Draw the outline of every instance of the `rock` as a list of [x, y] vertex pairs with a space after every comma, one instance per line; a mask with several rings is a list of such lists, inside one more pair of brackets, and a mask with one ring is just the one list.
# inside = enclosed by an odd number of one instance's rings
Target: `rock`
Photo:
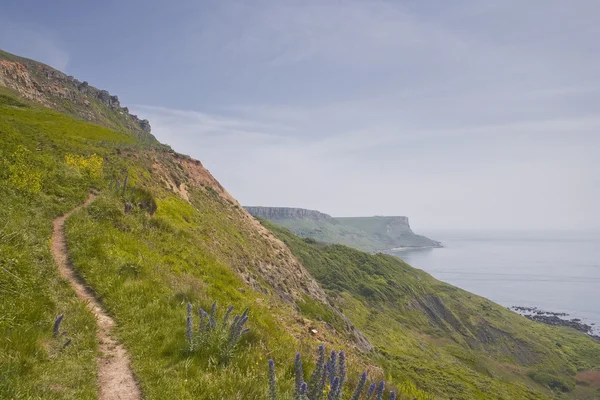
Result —
[[151, 132], [151, 128], [150, 124], [148, 120], [145, 119], [139, 122], [139, 124], [140, 128], [145, 132], [149, 133]]
[[98, 92], [97, 97], [100, 101], [106, 105], [109, 105], [110, 103], [110, 97], [111, 97], [108, 91], [104, 90], [102, 90]]
[[244, 207], [248, 212], [254, 216], [271, 220], [286, 219], [301, 219], [324, 220], [333, 220], [333, 217], [315, 210], [310, 210], [298, 208], [278, 207], [271, 207], [249, 206], [248, 207]]
[[114, 95], [115, 96], [110, 96], [110, 107], [117, 109], [122, 108], [120, 107], [120, 103], [118, 97], [119, 96]]

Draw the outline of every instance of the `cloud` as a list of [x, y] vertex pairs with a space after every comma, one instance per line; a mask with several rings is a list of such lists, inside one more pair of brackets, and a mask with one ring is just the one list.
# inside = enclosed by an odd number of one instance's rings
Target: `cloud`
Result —
[[69, 61], [69, 54], [64, 50], [64, 46], [55, 33], [48, 30], [41, 26], [23, 23], [18, 23], [4, 19], [0, 15], [0, 48], [9, 52], [45, 63], [61, 71], [65, 71]]
[[[320, 136], [280, 135], [279, 130], [285, 127], [285, 115], [291, 115], [288, 130], [295, 131], [299, 115], [311, 115], [306, 110], [266, 113], [278, 117], [275, 125], [269, 120], [253, 119], [143, 106], [137, 106], [138, 110], [153, 121], [153, 130], [158, 138], [201, 160], [229, 190], [245, 204], [294, 206], [317, 209], [336, 215], [408, 214], [418, 226], [429, 228], [473, 228], [483, 226], [507, 229], [547, 229], [593, 227], [600, 223], [594, 204], [600, 200], [600, 196], [592, 183], [600, 180], [600, 164], [593, 149], [600, 148], [600, 118], [540, 120], [456, 129], [396, 131], [394, 126], [382, 126], [366, 131], [347, 132], [339, 131]], [[311, 128], [316, 129], [323, 121], [321, 116]]]
[[[177, 150], [200, 159], [241, 203], [292, 206], [318, 209], [336, 215], [406, 214], [417, 228], [567, 228], [600, 226], [599, 160], [593, 151], [599, 147], [600, 57], [595, 50], [600, 27], [595, 20], [600, 8], [596, 1], [582, 0], [573, 5], [560, 0], [502, 1], [459, 0], [449, 3], [377, 0], [258, 0], [253, 2], [209, 0], [184, 7], [136, 9], [136, 23], [130, 26], [128, 19], [118, 20], [108, 36], [88, 36], [73, 45], [84, 60], [96, 60], [91, 71], [110, 80], [122, 99], [145, 104], [130, 108], [151, 121], [154, 133]], [[16, 27], [30, 31], [26, 55], [63, 65], [68, 61], [59, 39], [37, 27]], [[122, 54], [114, 47], [115, 38], [127, 37]], [[106, 72], [107, 65], [118, 57], [118, 74]], [[167, 24], [169, 29], [151, 30], [145, 21]], [[87, 40], [98, 40], [92, 50]], [[45, 36], [53, 43], [43, 45]]]

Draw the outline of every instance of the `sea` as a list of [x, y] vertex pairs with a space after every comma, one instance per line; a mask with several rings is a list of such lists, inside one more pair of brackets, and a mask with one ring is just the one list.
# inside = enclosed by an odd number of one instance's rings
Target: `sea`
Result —
[[593, 327], [593, 334], [600, 335], [600, 232], [554, 232], [550, 233], [528, 232], [432, 232], [423, 232], [428, 237], [443, 242], [444, 248], [409, 250], [397, 250], [392, 253], [414, 267], [422, 269], [440, 280], [489, 299], [506, 307], [518, 306], [533, 307], [546, 311], [569, 314], [567, 319], [578, 318]]

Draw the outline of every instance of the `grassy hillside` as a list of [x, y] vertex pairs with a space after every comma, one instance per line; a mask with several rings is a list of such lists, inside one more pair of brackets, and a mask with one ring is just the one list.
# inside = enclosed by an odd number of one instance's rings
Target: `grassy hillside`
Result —
[[442, 398], [465, 399], [534, 399], [550, 397], [586, 399], [594, 399], [600, 397], [600, 389], [577, 379], [577, 374], [589, 370], [597, 370], [600, 366], [600, 344], [579, 332], [565, 328], [556, 328], [534, 323], [490, 301], [439, 281], [422, 271], [411, 267], [398, 258], [384, 254], [371, 255], [340, 245], [324, 245], [309, 239], [301, 239], [289, 231], [265, 220], [262, 222], [280, 237], [311, 273], [326, 289], [329, 295], [376, 347], [388, 373], [396, 380], [408, 378], [425, 390]]
[[[96, 201], [67, 219], [66, 231], [71, 262], [117, 323], [115, 333], [129, 351], [133, 369], [146, 399], [267, 399], [267, 358], [276, 360], [281, 399], [290, 399], [294, 380], [293, 356], [298, 349], [303, 355], [306, 379], [313, 364], [313, 349], [321, 342], [329, 349], [346, 349], [350, 366], [347, 395], [364, 368], [372, 380], [385, 378], [389, 387], [400, 389], [400, 399], [490, 399], [597, 398], [599, 388], [576, 378], [576, 373], [600, 369], [600, 345], [572, 330], [537, 325], [486, 300], [440, 282], [388, 255], [371, 255], [342, 246], [327, 246], [299, 238], [278, 226], [266, 224], [289, 248], [249, 215], [198, 162], [143, 139], [135, 132], [95, 125], [25, 101], [16, 92], [0, 87], [0, 330], [0, 399], [96, 399], [96, 321], [57, 271], [48, 247], [54, 218], [82, 203], [91, 190], [97, 194]], [[219, 321], [230, 303], [238, 314], [249, 308], [248, 329], [229, 358], [224, 357], [216, 338], [190, 350], [186, 329], [186, 306], [192, 304], [195, 332], [198, 327], [198, 309], [210, 310], [212, 302], [217, 301]], [[60, 313], [65, 316], [58, 336], [53, 335], [53, 323]]]
[[[308, 367], [317, 343], [347, 350], [352, 364], [351, 383], [370, 360], [360, 360], [355, 337], [343, 316], [328, 305], [324, 293], [281, 243], [251, 218], [195, 160], [138, 141], [136, 136], [86, 123], [24, 101], [9, 90], [0, 88], [0, 242], [0, 380], [0, 398], [87, 399], [97, 398], [95, 321], [66, 282], [60, 279], [49, 252], [51, 220], [83, 202], [91, 189], [99, 193], [96, 201], [67, 220], [67, 236], [73, 264], [117, 322], [117, 336], [131, 353], [133, 369], [147, 399], [241, 399], [266, 398], [268, 358], [273, 358], [279, 366], [281, 394], [289, 393], [293, 384], [292, 364], [295, 351], [302, 350]], [[231, 361], [224, 366], [210, 347], [189, 353], [186, 338], [186, 303], [209, 310], [212, 302], [217, 301], [221, 316], [230, 303], [238, 313], [249, 307], [249, 333], [245, 334]], [[63, 334], [53, 338], [52, 329], [55, 318], [64, 313]], [[308, 327], [318, 330], [318, 335], [309, 333]]]
[[128, 109], [121, 106], [117, 97], [91, 86], [86, 82], [82, 82], [47, 65], [0, 50], [0, 87], [4, 86], [12, 89], [19, 93], [20, 97], [33, 101], [75, 118], [84, 120], [135, 136], [137, 141], [158, 146], [158, 141], [150, 132], [150, 126], [148, 121], [140, 120], [137, 116], [130, 114]]

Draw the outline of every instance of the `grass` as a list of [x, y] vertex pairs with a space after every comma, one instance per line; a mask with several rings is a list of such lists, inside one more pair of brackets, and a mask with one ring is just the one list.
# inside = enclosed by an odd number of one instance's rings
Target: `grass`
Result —
[[[102, 193], [93, 204], [71, 217], [66, 226], [71, 258], [76, 268], [93, 288], [118, 324], [116, 334], [132, 354], [132, 366], [147, 399], [210, 399], [221, 398], [239, 399], [260, 398], [266, 394], [266, 357], [275, 358], [281, 366], [288, 364], [297, 349], [312, 349], [318, 342], [296, 322], [298, 318], [293, 303], [282, 302], [268, 283], [249, 267], [259, 261], [278, 262], [269, 242], [254, 233], [241, 211], [212, 190], [190, 187], [191, 204], [166, 189], [153, 170], [153, 163], [160, 162], [182, 171], [171, 154], [147, 147], [133, 136], [83, 122], [20, 100], [7, 90], [2, 89], [0, 108], [0, 161], [11, 164], [11, 154], [21, 148], [26, 149], [26, 161], [18, 167], [26, 174], [40, 173], [42, 177], [41, 190], [29, 193], [1, 179], [0, 220], [9, 222], [1, 230], [2, 240], [0, 322], [0, 398], [96, 398], [95, 321], [66, 283], [59, 278], [49, 251], [52, 219], [82, 203], [92, 186]], [[210, 354], [202, 351], [191, 354], [186, 350], [185, 323], [186, 302], [207, 309], [214, 299], [221, 305], [232, 304], [239, 310], [250, 307], [249, 333], [245, 334], [227, 365], [219, 365]], [[82, 167], [95, 154], [102, 158], [102, 176], [99, 180]], [[66, 315], [62, 326], [67, 334], [58, 338], [52, 338], [53, 321], [60, 314]], [[256, 276], [257, 288], [251, 286], [237, 274], [244, 269]], [[125, 193], [109, 188], [117, 178], [122, 184], [127, 174], [129, 185]], [[347, 343], [333, 333], [328, 341], [341, 347]], [[315, 321], [321, 332], [335, 332], [323, 322]], [[130, 200], [135, 204], [130, 213], [124, 213], [124, 204]], [[291, 393], [292, 383], [279, 387], [284, 394]], [[68, 338], [72, 341], [65, 349], [60, 348]], [[144, 204], [153, 203], [153, 215]]]
[[309, 271], [327, 290], [330, 297], [378, 349], [378, 359], [394, 382], [411, 381], [427, 392], [444, 398], [449, 397], [460, 399], [512, 398], [535, 399], [558, 395], [569, 396], [584, 388], [576, 386], [575, 376], [578, 371], [593, 370], [600, 368], [600, 345], [585, 335], [567, 328], [555, 328], [535, 323], [485, 299], [436, 280], [421, 270], [414, 269], [395, 257], [382, 254], [371, 255], [340, 245], [328, 245], [299, 238], [288, 230], [267, 221], [260, 221], [283, 240]]
[[[13, 399], [92, 399], [96, 397], [95, 377], [96, 373], [95, 358], [96, 353], [95, 322], [92, 316], [78, 300], [68, 284], [59, 278], [50, 253], [49, 242], [52, 228], [51, 221], [79, 203], [86, 197], [89, 185], [82, 176], [61, 163], [61, 155], [78, 146], [82, 139], [74, 135], [62, 135], [62, 131], [81, 132], [84, 137], [91, 138], [109, 130], [79, 123], [47, 110], [39, 109], [19, 100], [5, 90], [0, 95], [0, 160], [8, 159], [20, 147], [27, 149], [27, 162], [18, 166], [23, 174], [39, 173], [42, 178], [40, 192], [34, 193], [10, 186], [8, 176], [0, 176], [0, 258], [0, 394], [0, 398]], [[54, 320], [60, 313], [65, 316], [60, 329], [66, 332], [55, 339], [52, 334]], [[105, 139], [115, 139], [120, 136], [111, 131]], [[8, 169], [0, 169], [0, 175], [6, 174]], [[54, 132], [54, 137], [39, 132]]]
[[[47, 76], [48, 72], [52, 71], [56, 72], [53, 68], [32, 60], [14, 55], [4, 51], [0, 50], [0, 59], [19, 63], [25, 66], [30, 79], [37, 88], [42, 88], [36, 94], [42, 97], [47, 105], [57, 111], [78, 119], [84, 119], [120, 132], [131, 133], [138, 142], [148, 146], [161, 147], [154, 136], [142, 130], [127, 113], [121, 110], [115, 110], [106, 105], [93, 95], [89, 95], [79, 92], [73, 84], [56, 80]], [[70, 95], [64, 97], [54, 93], [57, 86], [61, 86]]]
[[[49, 250], [52, 220], [84, 201], [91, 187], [100, 193], [96, 201], [67, 220], [66, 231], [72, 262], [117, 322], [116, 336], [125, 344], [146, 399], [266, 399], [268, 387], [267, 359], [274, 359], [277, 365], [278, 390], [282, 399], [291, 398], [294, 384], [293, 356], [300, 349], [307, 372], [314, 367], [313, 350], [321, 341], [330, 349], [345, 349], [350, 364], [348, 388], [354, 388], [361, 372], [366, 369], [371, 379], [384, 379], [401, 392], [400, 399], [453, 398], [543, 399], [568, 389], [563, 398], [586, 398], [596, 388], [575, 382], [576, 372], [600, 368], [600, 347], [588, 338], [570, 330], [537, 325], [486, 300], [444, 284], [390, 256], [370, 255], [342, 246], [329, 246], [299, 238], [277, 226], [266, 223], [289, 247], [327, 291], [329, 297], [369, 339], [377, 351], [361, 355], [345, 331], [343, 317], [329, 305], [309, 296], [292, 272], [299, 268], [280, 246], [257, 228], [234, 203], [219, 196], [217, 186], [195, 184], [184, 164], [187, 160], [161, 147], [148, 146], [134, 135], [83, 122], [23, 101], [8, 90], [0, 88], [0, 163], [11, 168], [0, 168], [0, 371], [0, 399], [96, 399], [95, 320], [58, 275]], [[186, 304], [209, 310], [214, 300], [222, 308], [232, 303], [238, 312], [249, 307], [248, 333], [244, 334], [228, 363], [221, 363], [210, 348], [190, 352], [186, 337]], [[165, 183], [174, 179], [188, 187], [189, 203], [173, 193]], [[67, 334], [54, 338], [51, 331], [57, 315], [66, 315], [61, 328]], [[14, 177], [41, 177], [39, 189], [20, 184]], [[23, 154], [24, 162], [16, 162], [15, 153]], [[308, 331], [309, 326], [317, 329], [317, 336]]]

